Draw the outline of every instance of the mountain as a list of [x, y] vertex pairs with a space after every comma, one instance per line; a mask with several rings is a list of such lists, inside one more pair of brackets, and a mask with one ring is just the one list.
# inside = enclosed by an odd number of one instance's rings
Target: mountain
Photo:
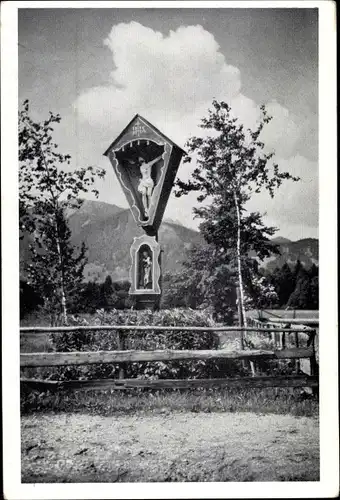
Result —
[[[72, 244], [80, 246], [83, 240], [88, 248], [88, 256], [89, 262], [85, 269], [85, 279], [90, 280], [96, 279], [103, 280], [109, 273], [113, 280], [126, 279], [129, 275], [129, 269], [131, 264], [130, 249], [134, 237], [144, 234], [143, 230], [137, 226], [129, 209], [123, 209], [114, 205], [95, 201], [85, 201], [79, 210], [69, 215], [68, 220], [72, 235]], [[199, 244], [203, 241], [199, 233], [174, 222], [169, 222], [165, 220], [161, 225], [158, 236], [160, 245], [164, 251], [162, 255], [162, 267], [164, 272], [174, 271], [180, 267], [185, 251], [195, 243]]]
[[[142, 235], [144, 231], [137, 226], [129, 209], [125, 209], [112, 204], [95, 201], [86, 200], [79, 210], [69, 211], [67, 217], [72, 235], [72, 243], [79, 247], [84, 240], [88, 250], [88, 263], [85, 268], [84, 274], [86, 280], [104, 280], [109, 273], [114, 280], [128, 279], [131, 262], [130, 255], [130, 248], [134, 237]], [[169, 219], [165, 219], [161, 225], [159, 232], [159, 242], [163, 250], [162, 257], [162, 266], [163, 272], [173, 272], [180, 268], [186, 251], [194, 244], [199, 244], [203, 241], [201, 235], [197, 232]], [[306, 239], [293, 242], [285, 238], [279, 237], [273, 239], [273, 243], [279, 243], [282, 255], [270, 257], [263, 262], [261, 266], [271, 271], [287, 262], [292, 265], [299, 259], [306, 267], [310, 267], [314, 262], [318, 266], [318, 239]], [[20, 242], [20, 254], [21, 276], [24, 276], [23, 265], [29, 258], [28, 246], [29, 240], [27, 237]]]
[[284, 244], [292, 243], [292, 241], [284, 237], [279, 236], [277, 237], [276, 237], [271, 240], [273, 243], [281, 245]]
[[[264, 260], [260, 265], [269, 271], [273, 271], [277, 267], [281, 267], [286, 263], [293, 267], [298, 259], [306, 268], [310, 268], [314, 264], [318, 266], [319, 260], [319, 244], [318, 239], [312, 238], [301, 239], [295, 242], [282, 238], [274, 238], [272, 242], [279, 244], [281, 255], [277, 256], [272, 256]], [[286, 240], [282, 242], [281, 240]]]

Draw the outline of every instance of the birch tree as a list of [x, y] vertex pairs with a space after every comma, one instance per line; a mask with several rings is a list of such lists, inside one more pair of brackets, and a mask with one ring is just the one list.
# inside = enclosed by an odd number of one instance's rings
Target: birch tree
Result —
[[272, 244], [270, 240], [278, 228], [265, 225], [261, 213], [247, 211], [247, 203], [253, 195], [265, 190], [272, 197], [284, 181], [290, 180], [295, 181], [300, 180], [287, 172], [282, 172], [274, 161], [274, 152], [265, 153], [265, 146], [261, 139], [261, 132], [271, 119], [263, 105], [260, 109], [260, 119], [255, 129], [247, 129], [232, 115], [230, 106], [226, 103], [214, 100], [207, 116], [201, 119], [200, 127], [208, 132], [206, 137], [191, 137], [186, 145], [188, 156], [183, 160], [189, 162], [195, 154], [196, 165], [188, 182], [177, 181], [176, 196], [181, 196], [192, 191], [197, 191], [199, 205], [193, 209], [195, 216], [201, 218], [200, 230], [207, 243], [213, 245], [222, 265], [229, 266], [231, 280], [235, 275], [239, 293], [239, 303], [242, 314], [241, 326], [247, 326], [245, 311], [245, 296], [244, 269], [252, 270], [252, 255], [262, 260], [274, 253], [279, 253], [278, 246]]
[[66, 214], [67, 209], [79, 209], [82, 203], [80, 195], [91, 192], [98, 196], [98, 191], [94, 188], [95, 177], [104, 177], [105, 171], [91, 166], [74, 170], [67, 168], [71, 159], [70, 155], [59, 153], [58, 145], [53, 139], [54, 126], [62, 121], [60, 115], [51, 113], [45, 121], [35, 122], [30, 116], [29, 103], [26, 99], [19, 113], [19, 124], [18, 128], [19, 142], [19, 221], [21, 238], [27, 232], [33, 242], [30, 246], [31, 262], [26, 271], [33, 287], [42, 293], [45, 303], [48, 302], [56, 308], [60, 305], [64, 324], [67, 324], [68, 302], [71, 289], [80, 278], [85, 261], [85, 246], [81, 247], [77, 256], [70, 242], [70, 232], [67, 225]]

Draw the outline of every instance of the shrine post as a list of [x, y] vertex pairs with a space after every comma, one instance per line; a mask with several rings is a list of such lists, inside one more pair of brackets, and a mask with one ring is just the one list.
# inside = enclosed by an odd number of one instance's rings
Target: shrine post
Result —
[[158, 232], [182, 156], [187, 153], [178, 146], [144, 118], [137, 114], [103, 154], [109, 158], [128, 202], [136, 224], [144, 230], [145, 234], [139, 237], [135, 237], [130, 248], [131, 260], [130, 276], [131, 284], [129, 294], [133, 297], [136, 309], [159, 309], [161, 293], [161, 248], [158, 242]]

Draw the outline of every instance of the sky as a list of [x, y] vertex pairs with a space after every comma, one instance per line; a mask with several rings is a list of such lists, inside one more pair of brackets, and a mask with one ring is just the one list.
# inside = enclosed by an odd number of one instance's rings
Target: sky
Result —
[[[66, 9], [39, 9], [19, 9], [18, 21], [19, 85], [19, 105], [26, 99], [30, 100], [32, 116], [38, 120], [46, 119], [49, 111], [60, 113], [62, 121], [54, 133], [62, 152], [72, 154], [72, 167], [94, 165], [105, 168], [107, 173], [104, 181], [98, 182], [99, 200], [124, 207], [128, 206], [109, 161], [102, 154], [137, 112], [143, 116], [182, 148], [189, 137], [199, 133], [198, 125], [214, 98], [228, 102], [237, 118], [247, 126], [254, 126], [259, 115], [259, 106], [264, 103], [273, 119], [263, 132], [263, 140], [268, 151], [275, 151], [275, 160], [281, 169], [301, 178], [298, 183], [288, 182], [281, 187], [273, 200], [265, 192], [251, 199], [248, 208], [265, 214], [264, 221], [279, 228], [277, 234], [294, 240], [318, 236], [318, 15], [316, 9], [243, 8], [169, 9], [160, 8]], [[164, 217], [176, 220], [189, 227], [197, 228], [199, 221], [193, 218], [192, 207], [198, 204], [194, 193], [179, 199], [171, 195]], [[177, 176], [185, 180], [189, 178], [194, 164], [181, 164]]]

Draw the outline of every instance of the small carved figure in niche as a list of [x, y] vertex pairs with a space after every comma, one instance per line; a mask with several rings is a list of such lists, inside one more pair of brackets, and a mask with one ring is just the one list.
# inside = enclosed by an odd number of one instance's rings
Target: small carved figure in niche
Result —
[[150, 255], [147, 251], [143, 251], [142, 255], [141, 264], [141, 270], [140, 277], [141, 275], [140, 284], [141, 288], [148, 289], [152, 288], [152, 260]]
[[140, 157], [138, 158], [140, 166], [140, 171], [142, 176], [139, 183], [138, 188], [138, 192], [142, 193], [142, 200], [145, 213], [145, 216], [148, 217], [149, 208], [152, 194], [154, 186], [154, 182], [151, 176], [151, 167], [163, 156], [161, 155], [147, 163], [144, 158]]

